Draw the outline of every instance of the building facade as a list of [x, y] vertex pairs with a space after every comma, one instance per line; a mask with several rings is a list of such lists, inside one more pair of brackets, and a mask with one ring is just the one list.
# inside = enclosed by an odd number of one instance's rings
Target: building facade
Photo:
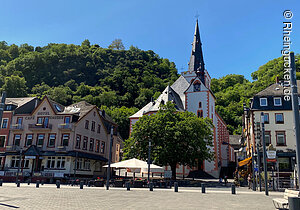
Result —
[[[246, 156], [251, 157], [253, 156], [252, 151], [252, 146], [255, 153], [258, 149], [262, 154], [261, 121], [261, 114], [263, 112], [265, 128], [265, 137], [267, 149], [276, 151], [276, 159], [272, 160], [268, 160], [268, 166], [269, 168], [273, 166], [277, 168], [282, 172], [290, 172], [294, 169], [296, 153], [296, 143], [294, 131], [294, 125], [292, 107], [291, 101], [285, 101], [284, 98], [283, 86], [278, 82], [274, 83], [254, 96], [250, 104], [250, 107], [244, 107], [245, 113], [243, 117], [244, 119], [244, 124], [243, 135], [246, 143], [244, 143]], [[298, 92], [300, 91], [299, 87], [300, 81], [297, 81], [298, 88]]]
[[13, 114], [11, 120], [13, 126], [10, 127], [9, 135], [5, 151], [6, 160], [2, 173], [4, 177], [14, 177], [18, 172], [22, 178], [45, 179], [49, 180], [60, 179], [68, 179], [72, 177], [80, 178], [85, 178], [100, 177], [105, 175], [106, 171], [102, 166], [107, 162], [109, 153], [110, 133], [111, 125], [115, 126], [113, 138], [112, 157], [112, 162], [118, 162], [119, 160], [122, 141], [117, 134], [117, 125], [95, 106], [87, 103], [83, 101], [66, 107], [59, 104], [51, 100], [45, 96], [30, 113], [20, 112]]
[[[191, 170], [203, 170], [211, 175], [218, 178], [222, 167], [226, 168], [230, 161], [234, 161], [236, 159], [231, 156], [233, 149], [229, 144], [229, 135], [226, 124], [218, 114], [215, 108], [215, 103], [216, 99], [210, 88], [211, 78], [204, 66], [204, 62], [199, 29], [197, 20], [195, 31], [188, 71], [182, 73], [180, 77], [170, 86], [168, 86], [156, 100], [149, 103], [136, 113], [130, 117], [130, 132], [132, 131], [132, 127], [143, 115], [147, 115], [155, 113], [159, 110], [159, 105], [171, 100], [175, 105], [176, 109], [179, 111], [189, 111], [194, 113], [199, 117], [206, 117], [212, 119], [214, 127], [213, 130], [213, 147], [209, 148], [215, 153], [215, 158], [212, 162], [206, 161], [198, 164], [198, 167], [191, 168], [188, 166], [178, 166], [177, 171], [177, 175], [182, 175], [187, 176]], [[165, 169], [169, 169], [168, 165]]]

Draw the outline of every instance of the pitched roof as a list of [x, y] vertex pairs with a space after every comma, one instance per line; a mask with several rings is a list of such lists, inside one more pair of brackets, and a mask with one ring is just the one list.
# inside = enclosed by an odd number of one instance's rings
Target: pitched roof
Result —
[[12, 104], [18, 106], [16, 107], [20, 107], [32, 100], [36, 98], [34, 97], [24, 97], [22, 98], [6, 98], [5, 103], [6, 104]]
[[75, 103], [64, 108], [64, 112], [63, 110], [62, 114], [77, 114], [79, 115], [79, 119], [81, 118], [88, 112], [96, 106], [94, 105], [92, 105], [88, 103], [85, 101], [81, 101], [77, 103]]
[[[284, 95], [284, 91], [283, 93], [284, 88], [283, 85], [276, 83], [274, 84], [273, 84], [256, 94], [255, 96], [280, 96]], [[300, 80], [297, 80], [297, 84], [298, 94], [300, 93]]]
[[175, 108], [179, 111], [184, 111], [184, 107], [181, 99], [178, 93], [177, 93], [168, 85], [158, 98], [154, 101], [149, 103], [136, 113], [133, 115], [129, 117], [132, 118], [136, 118], [144, 116], [142, 115], [149, 112], [156, 112], [159, 110], [160, 106], [160, 104], [165, 104], [169, 101], [174, 103], [175, 104]]
[[171, 88], [180, 96], [183, 106], [185, 106], [185, 95], [184, 93], [188, 88], [190, 84], [189, 83], [184, 77], [184, 76], [181, 75], [172, 85]]

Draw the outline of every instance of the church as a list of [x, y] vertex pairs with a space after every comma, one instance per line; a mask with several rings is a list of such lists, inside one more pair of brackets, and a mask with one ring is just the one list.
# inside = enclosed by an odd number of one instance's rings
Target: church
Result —
[[[198, 23], [197, 19], [195, 30], [192, 46], [192, 50], [190, 60], [188, 65], [188, 69], [186, 72], [182, 72], [180, 77], [170, 86], [168, 85], [158, 98], [154, 101], [150, 102], [136, 113], [129, 117], [130, 121], [130, 133], [132, 130], [132, 126], [144, 115], [148, 115], [156, 113], [159, 109], [159, 105], [168, 101], [172, 101], [178, 111], [187, 111], [195, 113], [199, 117], [206, 117], [212, 119], [214, 127], [213, 130], [213, 147], [210, 148], [214, 152], [215, 156], [214, 160], [210, 162], [205, 160], [196, 167], [193, 167], [178, 165], [176, 170], [177, 176], [187, 176], [191, 171], [198, 170], [204, 171], [214, 177], [218, 178], [223, 167], [223, 170], [227, 168], [229, 163], [234, 161], [234, 149], [229, 144], [229, 135], [226, 124], [215, 109], [216, 98], [210, 88], [211, 83], [211, 79], [209, 74], [205, 67]], [[170, 170], [170, 166], [166, 166], [166, 170]]]

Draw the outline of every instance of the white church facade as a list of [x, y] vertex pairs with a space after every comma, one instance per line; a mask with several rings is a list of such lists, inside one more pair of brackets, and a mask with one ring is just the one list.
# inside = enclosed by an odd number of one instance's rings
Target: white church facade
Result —
[[[215, 157], [213, 161], [203, 161], [203, 163], [199, 163], [197, 167], [190, 168], [189, 166], [184, 166], [178, 165], [176, 172], [178, 176], [187, 176], [191, 170], [202, 170], [215, 177], [219, 177], [222, 166], [224, 168], [228, 167], [229, 162], [235, 161], [233, 148], [229, 144], [229, 135], [226, 124], [218, 114], [215, 108], [215, 103], [216, 99], [210, 88], [211, 83], [211, 79], [206, 69], [205, 69], [199, 30], [198, 23], [197, 20], [195, 31], [188, 71], [181, 73], [181, 75], [171, 86], [167, 86], [160, 96], [154, 101], [150, 102], [135, 114], [130, 117], [130, 132], [132, 131], [132, 127], [143, 115], [147, 115], [155, 113], [159, 110], [160, 103], [165, 103], [168, 101], [172, 101], [178, 111], [189, 111], [194, 113], [199, 117], [206, 117], [212, 119], [214, 127], [213, 130], [213, 147], [210, 149], [215, 153]], [[171, 169], [167, 165], [166, 169]]]

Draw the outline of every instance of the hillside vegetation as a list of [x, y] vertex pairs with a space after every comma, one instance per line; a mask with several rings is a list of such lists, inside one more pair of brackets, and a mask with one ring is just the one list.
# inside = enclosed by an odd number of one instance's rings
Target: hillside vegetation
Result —
[[[56, 44], [52, 43], [42, 47], [35, 47], [25, 44], [18, 46], [14, 44], [9, 45], [4, 41], [0, 42], [0, 87], [7, 92], [8, 97], [34, 96], [41, 97], [46, 94], [56, 101], [64, 105], [68, 105], [83, 100], [102, 108], [106, 110], [120, 126], [120, 133], [124, 139], [128, 138], [129, 122], [128, 117], [150, 101], [151, 97], [156, 98], [167, 85], [172, 83], [179, 77], [175, 64], [167, 59], [161, 58], [151, 50], [144, 51], [132, 46], [126, 51], [120, 39], [116, 40], [107, 48], [103, 48], [96, 44], [92, 46], [87, 39], [81, 45], [67, 44]], [[276, 76], [282, 77], [283, 71], [283, 62], [281, 58], [277, 58], [262, 66], [251, 75], [254, 81], [250, 82], [241, 75], [230, 75], [217, 79], [212, 79], [212, 89], [217, 98], [217, 110], [226, 122], [231, 133], [241, 133], [241, 125], [242, 105], [249, 102], [249, 98], [275, 81]]]

